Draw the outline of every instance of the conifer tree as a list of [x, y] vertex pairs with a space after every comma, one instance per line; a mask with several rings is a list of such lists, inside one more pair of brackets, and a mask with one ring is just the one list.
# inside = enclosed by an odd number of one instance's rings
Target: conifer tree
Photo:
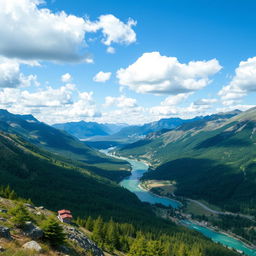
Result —
[[102, 218], [99, 216], [94, 222], [93, 230], [93, 234], [92, 239], [101, 247], [103, 246], [104, 242], [104, 232], [103, 227], [104, 229], [104, 224]]
[[147, 244], [145, 238], [143, 236], [139, 236], [141, 237], [136, 238], [133, 243], [128, 254], [128, 256], [148, 256], [147, 253], [148, 253], [147, 250]]
[[152, 241], [152, 240], [147, 243], [147, 249], [148, 253], [147, 256], [163, 256], [164, 254], [164, 249], [162, 245], [159, 241]]
[[62, 228], [54, 217], [51, 217], [49, 218], [43, 222], [42, 227], [43, 232], [44, 230], [44, 239], [49, 242], [52, 246], [57, 246], [63, 244], [65, 240], [65, 235]]
[[89, 216], [86, 221], [85, 228], [90, 231], [93, 231], [94, 223], [93, 218], [92, 220], [91, 216]]
[[110, 248], [110, 251], [113, 251], [114, 249], [119, 247], [119, 236], [117, 228], [115, 223], [114, 223], [112, 219], [107, 225], [106, 230], [106, 238], [105, 236], [106, 242]]
[[12, 220], [14, 224], [18, 227], [23, 227], [26, 222], [31, 220], [30, 216], [27, 210], [22, 203], [19, 203], [18, 205], [10, 210], [11, 215], [13, 215]]

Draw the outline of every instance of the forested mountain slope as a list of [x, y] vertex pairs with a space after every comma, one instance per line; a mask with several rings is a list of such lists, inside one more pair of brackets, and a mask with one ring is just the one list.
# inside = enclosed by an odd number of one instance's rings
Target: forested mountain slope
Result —
[[129, 174], [128, 171], [129, 167], [127, 163], [107, 156], [97, 151], [81, 142], [76, 138], [63, 131], [54, 128], [44, 123], [40, 122], [31, 115], [14, 115], [5, 110], [0, 110], [0, 131], [2, 131], [22, 136], [27, 141], [46, 150], [50, 151], [58, 156], [63, 156], [72, 162], [75, 161], [80, 165], [94, 171], [98, 174], [115, 180], [119, 180]]
[[232, 211], [242, 211], [256, 215], [256, 112], [255, 108], [231, 118], [219, 118], [212, 120], [201, 120], [186, 124], [172, 131], [163, 134], [159, 136], [152, 136], [145, 139], [120, 150], [119, 154], [128, 156], [131, 155], [145, 159], [151, 162], [155, 169], [144, 176], [145, 179], [156, 179], [175, 180], [177, 184], [176, 194], [192, 198], [203, 199]]
[[203, 237], [198, 233], [176, 227], [167, 222], [157, 222], [150, 226], [134, 224], [127, 222], [116, 222], [112, 220], [107, 221], [100, 217], [94, 218], [89, 216], [85, 219], [78, 218], [72, 220], [70, 224], [62, 223], [57, 219], [56, 212], [50, 211], [44, 207], [37, 207], [31, 201], [18, 197], [16, 193], [8, 187], [0, 187], [0, 233], [1, 255], [6, 256], [33, 256], [38, 255], [59, 256], [63, 255], [77, 256], [82, 255], [99, 256], [108, 255], [123, 256], [127, 255], [132, 256], [144, 255], [151, 256], [170, 256], [174, 255], [199, 256], [234, 256], [239, 254], [218, 245]]
[[69, 208], [77, 215], [84, 216], [90, 215], [95, 216], [101, 215], [107, 218], [112, 218], [125, 220], [138, 219], [141, 214], [152, 216], [148, 207], [144, 206], [134, 195], [109, 180], [97, 176], [87, 169], [81, 168], [70, 164], [54, 157], [51, 153], [44, 151], [16, 136], [4, 133], [0, 133], [0, 185], [5, 185], [9, 184], [21, 197], [30, 198], [37, 204], [42, 204], [53, 210], [57, 210], [64, 207]]

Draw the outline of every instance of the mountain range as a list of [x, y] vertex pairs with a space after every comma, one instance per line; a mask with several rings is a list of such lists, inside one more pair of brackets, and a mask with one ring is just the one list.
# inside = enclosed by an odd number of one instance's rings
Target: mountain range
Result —
[[123, 124], [102, 124], [95, 122], [90, 122], [81, 121], [77, 122], [70, 122], [66, 123], [54, 124], [53, 127], [58, 129], [63, 130], [76, 137], [80, 139], [85, 139], [89, 137], [98, 136], [106, 136], [111, 135], [120, 131], [123, 127], [127, 126], [129, 125]]
[[105, 155], [81, 142], [80, 140], [64, 131], [62, 131], [39, 121], [30, 115], [16, 115], [4, 110], [0, 110], [0, 131], [20, 136], [29, 142], [45, 150], [49, 151], [55, 155], [55, 157], [60, 158], [64, 157], [65, 161], [69, 161], [71, 164], [75, 162], [80, 167], [88, 168], [92, 171], [101, 175], [115, 180], [119, 180], [129, 174], [129, 166], [123, 161], [112, 158]]

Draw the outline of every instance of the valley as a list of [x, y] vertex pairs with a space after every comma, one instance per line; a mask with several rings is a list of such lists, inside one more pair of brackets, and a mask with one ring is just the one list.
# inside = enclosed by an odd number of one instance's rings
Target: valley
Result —
[[[252, 256], [256, 255], [256, 246], [246, 240], [231, 232], [222, 230], [212, 224], [207, 218], [205, 212], [201, 212], [196, 217], [194, 212], [199, 213], [197, 211], [187, 212], [187, 204], [192, 202], [197, 205], [196, 209], [203, 208], [210, 216], [217, 215], [225, 215], [229, 216], [234, 214], [230, 213], [226, 213], [214, 210], [202, 203], [197, 201], [185, 198], [176, 198], [173, 192], [175, 191], [172, 187], [169, 197], [164, 193], [155, 192], [155, 188], [161, 188], [165, 186], [174, 187], [170, 182], [153, 181], [140, 183], [140, 179], [144, 173], [148, 172], [148, 167], [145, 163], [129, 158], [125, 159], [129, 161], [133, 168], [131, 176], [123, 180], [120, 185], [137, 195], [138, 198], [142, 201], [157, 205], [159, 204], [167, 207], [171, 207], [174, 211], [166, 210], [160, 210], [160, 216], [173, 221], [179, 225], [184, 225], [189, 228], [196, 230], [200, 232], [211, 239], [215, 242], [220, 243], [245, 255]], [[254, 227], [256, 221], [253, 221], [248, 224]], [[205, 218], [200, 219], [200, 215]], [[159, 208], [155, 211], [159, 212]], [[180, 199], [183, 203], [179, 202]]]
[[[171, 129], [146, 133], [143, 139], [129, 144], [116, 142], [115, 147], [104, 149], [108, 144], [97, 141], [97, 148], [87, 145], [87, 140], [81, 141], [67, 133], [46, 125], [29, 116], [14, 115], [4, 111], [0, 112], [0, 154], [0, 184], [15, 188], [16, 193], [23, 198], [29, 198], [36, 204], [45, 205], [48, 209], [56, 211], [64, 206], [71, 210], [80, 225], [93, 229], [87, 222], [93, 220], [96, 224], [100, 217], [103, 224], [113, 220], [117, 226], [123, 223], [132, 224], [133, 228], [143, 232], [143, 239], [149, 243], [152, 239], [171, 251], [178, 250], [164, 242], [164, 236], [168, 236], [168, 242], [178, 236], [187, 236], [188, 241], [194, 236], [195, 241], [184, 245], [179, 238], [175, 243], [179, 246], [184, 247], [189, 256], [190, 250], [196, 243], [200, 243], [200, 248], [195, 247], [191, 256], [200, 253], [207, 256], [235, 255], [242, 252], [246, 255], [255, 256], [255, 208], [250, 204], [238, 210], [233, 209], [227, 198], [225, 206], [213, 200], [209, 200], [208, 195], [212, 196], [213, 187], [217, 192], [221, 187], [234, 182], [234, 178], [230, 181], [217, 176], [221, 170], [230, 175], [240, 175], [239, 172], [233, 172], [233, 165], [242, 164], [243, 180], [247, 181], [249, 173], [247, 169], [252, 163], [254, 144], [250, 145], [250, 141], [254, 140], [253, 120], [255, 109], [248, 112], [216, 115], [193, 119], [176, 126]], [[110, 246], [110, 242], [104, 239], [102, 234], [89, 236], [104, 250], [110, 254], [115, 250], [118, 255], [130, 255], [133, 245], [134, 238], [141, 236], [129, 234], [130, 237]], [[249, 141], [239, 147], [241, 156], [242, 149], [247, 153], [243, 158], [237, 158], [234, 151], [229, 151], [228, 156], [229, 161], [234, 161], [230, 166], [225, 163], [227, 153], [223, 154], [221, 145], [213, 152], [208, 152], [215, 144], [227, 139], [231, 141], [232, 149], [235, 147], [234, 140], [242, 136], [244, 141], [250, 133]], [[212, 171], [215, 180], [221, 178], [224, 184], [205, 179], [203, 170], [207, 170], [208, 177]], [[204, 179], [207, 184], [207, 189], [201, 187], [200, 179]], [[220, 153], [224, 159], [216, 163]], [[197, 184], [195, 191], [190, 189], [192, 184]], [[170, 256], [167, 252], [162, 251], [159, 255]], [[197, 192], [200, 188], [204, 190], [203, 196]], [[120, 232], [119, 239], [125, 235]], [[52, 138], [59, 142], [56, 145]], [[206, 144], [207, 140], [207, 151], [204, 150]], [[156, 231], [158, 235], [151, 236]], [[204, 153], [208, 158], [203, 159]], [[143, 247], [142, 243], [136, 246]], [[196, 155], [200, 153], [201, 159]], [[250, 189], [250, 194], [255, 191]], [[220, 243], [225, 247], [215, 244]], [[213, 157], [210, 161], [209, 155]], [[245, 194], [241, 191], [245, 199]]]

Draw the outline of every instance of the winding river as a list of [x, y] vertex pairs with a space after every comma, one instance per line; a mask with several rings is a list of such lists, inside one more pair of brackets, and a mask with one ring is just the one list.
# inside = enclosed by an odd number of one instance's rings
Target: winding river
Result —
[[142, 189], [139, 185], [140, 183], [140, 179], [143, 175], [144, 173], [148, 171], [148, 165], [143, 162], [134, 160], [126, 159], [124, 160], [126, 160], [130, 163], [132, 167], [132, 171], [130, 176], [124, 179], [120, 184], [122, 186], [129, 190], [135, 194], [136, 194], [139, 199], [144, 202], [148, 202], [152, 204], [154, 204], [158, 203], [166, 206], [170, 206], [174, 208], [179, 208], [181, 205], [181, 203], [175, 200], [158, 196], [154, 194]]
[[[124, 179], [120, 183], [120, 185], [137, 195], [140, 200], [144, 202], [148, 202], [152, 204], [160, 203], [166, 206], [170, 206], [174, 208], [179, 208], [182, 204], [175, 200], [158, 196], [151, 193], [143, 189], [139, 186], [140, 182], [140, 178], [142, 177], [144, 173], [148, 171], [148, 165], [141, 161], [120, 157], [122, 159], [128, 161], [132, 167], [132, 171], [130, 176]], [[237, 250], [237, 251], [249, 256], [256, 256], [256, 250], [249, 247], [239, 240], [222, 233], [217, 232], [209, 228], [202, 226], [196, 224], [192, 222], [184, 219], [181, 223], [191, 229], [196, 230], [212, 240], [217, 243], [223, 244], [225, 246]], [[102, 150], [104, 153], [108, 154], [108, 151]], [[119, 158], [115, 156], [113, 157]]]

